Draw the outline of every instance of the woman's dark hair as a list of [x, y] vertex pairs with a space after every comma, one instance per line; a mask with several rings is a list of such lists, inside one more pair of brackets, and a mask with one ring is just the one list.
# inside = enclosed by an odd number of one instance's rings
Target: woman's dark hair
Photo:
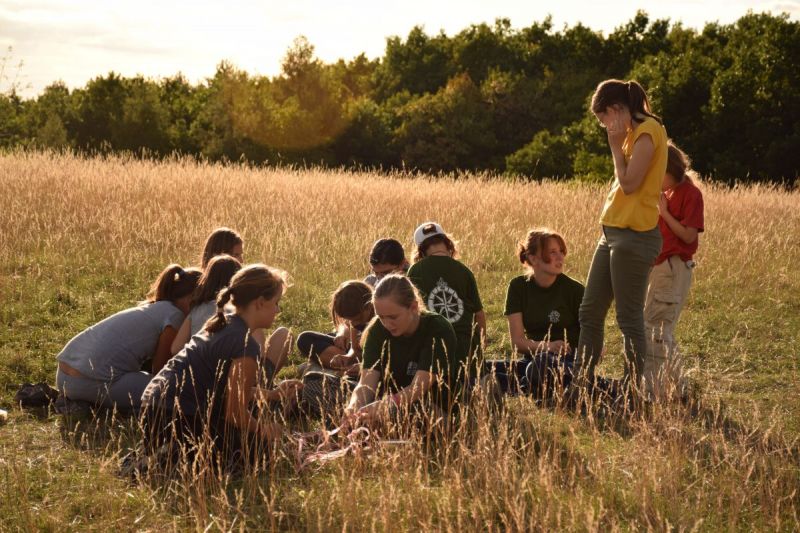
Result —
[[691, 160], [688, 155], [673, 143], [671, 139], [668, 142], [668, 156], [666, 172], [670, 174], [677, 183], [681, 183], [686, 179], [690, 179], [696, 177], [696, 173], [691, 169]]
[[201, 270], [194, 268], [183, 268], [177, 264], [171, 264], [165, 268], [151, 286], [146, 299], [147, 302], [153, 302], [165, 300], [173, 302], [181, 298], [193, 293], [202, 274]]
[[517, 256], [519, 260], [523, 265], [532, 266], [528, 259], [528, 255], [537, 255], [546, 263], [550, 264], [550, 259], [546, 254], [546, 249], [550, 239], [555, 239], [559, 246], [562, 253], [567, 255], [567, 247], [564, 239], [560, 234], [547, 228], [537, 228], [529, 231], [525, 238], [518, 243], [517, 248]]
[[622, 105], [628, 108], [633, 119], [637, 120], [640, 115], [652, 118], [662, 124], [661, 118], [652, 113], [646, 93], [642, 86], [634, 80], [626, 81], [610, 79], [600, 83], [597, 87], [591, 102], [591, 112], [596, 113], [606, 112], [607, 108], [616, 105]]
[[416, 263], [426, 257], [428, 248], [433, 245], [439, 243], [443, 243], [450, 253], [451, 257], [455, 258], [459, 255], [455, 243], [448, 235], [438, 234], [424, 240], [414, 251], [413, 262]]
[[233, 275], [241, 269], [241, 263], [235, 258], [226, 254], [214, 256], [209, 262], [195, 289], [191, 304], [193, 306], [212, 300], [216, 300], [216, 296], [220, 290], [229, 284]]
[[362, 281], [356, 280], [351, 280], [341, 284], [333, 294], [331, 302], [331, 315], [334, 325], [338, 326], [341, 319], [350, 319], [359, 315], [366, 309], [372, 309], [372, 301], [373, 291], [371, 286]]
[[425, 310], [426, 307], [418, 291], [411, 281], [406, 276], [398, 274], [389, 274], [380, 280], [377, 284], [374, 291], [372, 301], [382, 298], [391, 297], [399, 305], [406, 308], [410, 308], [415, 300], [418, 303], [420, 311]]
[[230, 302], [238, 309], [243, 308], [259, 297], [270, 299], [283, 292], [289, 285], [286, 272], [278, 269], [261, 264], [252, 264], [241, 268], [232, 278], [229, 285], [221, 289], [217, 295], [217, 312], [204, 324], [204, 328], [210, 335], [224, 329], [227, 323], [224, 308]]
[[204, 270], [207, 266], [209, 261], [215, 256], [221, 254], [231, 254], [234, 248], [238, 245], [244, 244], [241, 236], [235, 231], [229, 228], [222, 227], [214, 230], [207, 239], [205, 244], [201, 260], [201, 266]]
[[389, 238], [382, 238], [374, 243], [369, 256], [369, 263], [372, 265], [382, 264], [401, 265], [405, 263], [405, 253], [402, 244], [397, 240]]

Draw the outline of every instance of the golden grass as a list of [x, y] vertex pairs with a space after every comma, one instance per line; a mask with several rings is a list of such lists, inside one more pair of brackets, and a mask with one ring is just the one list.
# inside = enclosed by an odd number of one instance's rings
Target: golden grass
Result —
[[[707, 228], [702, 236], [694, 287], [677, 332], [704, 400], [700, 415], [671, 405], [647, 421], [633, 420], [611, 428], [604, 424], [538, 408], [527, 399], [513, 400], [502, 418], [479, 417], [478, 428], [442, 453], [427, 453], [421, 443], [366, 458], [348, 458], [314, 472], [295, 473], [286, 458], [276, 461], [272, 474], [202, 484], [176, 483], [163, 490], [148, 484], [129, 486], [115, 476], [115, 460], [127, 445], [130, 429], [115, 427], [98, 443], [75, 446], [69, 430], [63, 439], [52, 418], [34, 421], [15, 410], [9, 425], [0, 429], [0, 509], [10, 529], [192, 529], [406, 530], [411, 529], [463, 530], [798, 529], [798, 469], [800, 281], [796, 266], [800, 261], [800, 194], [762, 186], [725, 189], [704, 182]], [[245, 239], [245, 258], [287, 269], [294, 279], [278, 322], [295, 330], [327, 328], [328, 296], [343, 279], [364, 277], [368, 250], [375, 239], [390, 235], [408, 244], [418, 222], [437, 219], [458, 241], [463, 261], [474, 270], [489, 317], [490, 355], [502, 357], [510, 347], [502, 311], [507, 282], [520, 271], [513, 246], [529, 227], [545, 224], [563, 233], [569, 246], [568, 273], [583, 282], [599, 232], [598, 215], [605, 193], [604, 187], [567, 183], [522, 183], [470, 177], [437, 180], [324, 170], [263, 169], [198, 163], [188, 160], [153, 162], [124, 158], [88, 159], [56, 154], [15, 153], [0, 156], [0, 296], [6, 304], [1, 316], [0, 385], [9, 386], [26, 374], [52, 378], [55, 371], [53, 356], [81, 328], [142, 298], [149, 283], [166, 263], [196, 264], [205, 235], [221, 224], [238, 229]], [[609, 320], [609, 354], [601, 369], [613, 375], [621, 370], [619, 335]]]

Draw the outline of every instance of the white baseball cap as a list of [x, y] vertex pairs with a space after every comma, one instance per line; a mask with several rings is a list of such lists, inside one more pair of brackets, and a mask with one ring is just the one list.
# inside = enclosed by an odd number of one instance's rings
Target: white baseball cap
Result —
[[414, 233], [414, 239], [416, 246], [420, 246], [428, 238], [438, 235], [446, 235], [446, 234], [442, 227], [437, 222], [426, 222], [417, 227]]

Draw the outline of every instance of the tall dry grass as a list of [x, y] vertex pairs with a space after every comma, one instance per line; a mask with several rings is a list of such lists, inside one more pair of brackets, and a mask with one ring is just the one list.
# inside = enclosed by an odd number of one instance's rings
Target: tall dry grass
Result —
[[[703, 183], [707, 214], [692, 294], [677, 334], [704, 403], [694, 410], [668, 405], [645, 420], [607, 421], [538, 408], [528, 399], [513, 399], [501, 416], [478, 415], [474, 429], [431, 451], [421, 438], [407, 446], [344, 459], [318, 469], [296, 472], [288, 452], [274, 461], [269, 472], [237, 478], [216, 477], [130, 485], [115, 476], [117, 460], [135, 440], [136, 428], [123, 420], [76, 428], [14, 412], [10, 426], [0, 429], [0, 511], [5, 529], [215, 529], [396, 530], [401, 529], [566, 530], [793, 530], [798, 528], [798, 479], [800, 279], [795, 266], [800, 258], [800, 195], [761, 186], [726, 189]], [[364, 277], [369, 246], [378, 237], [393, 236], [408, 244], [418, 222], [435, 219], [457, 238], [463, 261], [474, 270], [489, 317], [490, 355], [500, 357], [510, 352], [502, 306], [508, 281], [521, 270], [513, 255], [514, 244], [532, 226], [547, 225], [563, 233], [569, 246], [568, 274], [583, 281], [599, 231], [597, 218], [605, 193], [603, 187], [564, 183], [518, 183], [469, 177], [455, 180], [315, 170], [260, 169], [177, 160], [160, 163], [119, 158], [87, 159], [67, 155], [18, 153], [0, 156], [0, 295], [5, 303], [0, 315], [6, 330], [0, 334], [0, 384], [5, 388], [28, 377], [53, 379], [55, 353], [81, 328], [142, 298], [151, 280], [166, 263], [197, 264], [203, 239], [217, 225], [231, 225], [244, 236], [246, 261], [262, 261], [288, 270], [294, 278], [278, 322], [298, 331], [329, 328], [325, 311], [330, 294], [343, 279]], [[609, 353], [600, 370], [613, 375], [621, 372], [620, 337], [609, 320]]]

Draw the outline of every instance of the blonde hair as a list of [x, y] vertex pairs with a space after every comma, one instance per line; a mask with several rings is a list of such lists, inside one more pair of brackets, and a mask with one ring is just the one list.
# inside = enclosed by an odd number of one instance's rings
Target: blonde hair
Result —
[[399, 305], [406, 308], [410, 308], [415, 301], [418, 303], [420, 311], [426, 310], [426, 307], [418, 291], [411, 281], [406, 276], [399, 274], [390, 274], [381, 279], [377, 284], [374, 291], [372, 301], [382, 298], [392, 297], [393, 301]]

